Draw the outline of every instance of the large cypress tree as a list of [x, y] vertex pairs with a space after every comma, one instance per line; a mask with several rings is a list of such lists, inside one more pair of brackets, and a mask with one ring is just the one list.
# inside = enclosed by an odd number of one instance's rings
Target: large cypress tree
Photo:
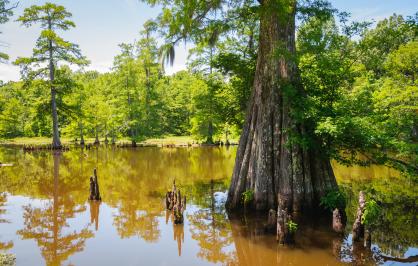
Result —
[[226, 32], [233, 32], [237, 21], [245, 22], [246, 18], [257, 16], [259, 20], [258, 56], [253, 87], [243, 130], [240, 140], [231, 184], [228, 195], [227, 205], [228, 209], [238, 209], [243, 205], [242, 196], [245, 191], [252, 191], [254, 196], [252, 206], [257, 210], [265, 210], [279, 206], [290, 211], [298, 211], [316, 206], [320, 198], [326, 191], [338, 187], [328, 157], [322, 150], [321, 144], [316, 139], [310, 126], [304, 122], [301, 104], [306, 95], [300, 83], [296, 61], [295, 36], [295, 19], [297, 8], [297, 0], [260, 0], [256, 1], [242, 0], [204, 0], [185, 0], [169, 1], [147, 0], [152, 4], [163, 4], [163, 12], [158, 18], [167, 42], [167, 56], [173, 58], [173, 47], [180, 39], [196, 42], [208, 42], [216, 36]]

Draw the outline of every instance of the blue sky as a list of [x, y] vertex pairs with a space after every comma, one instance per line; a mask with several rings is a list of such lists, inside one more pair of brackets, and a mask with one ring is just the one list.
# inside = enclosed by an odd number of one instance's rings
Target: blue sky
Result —
[[[131, 42], [136, 39], [143, 23], [148, 19], [156, 17], [159, 12], [159, 8], [153, 8], [137, 0], [48, 0], [51, 2], [63, 5], [73, 14], [73, 20], [78, 27], [62, 34], [65, 39], [79, 44], [83, 54], [92, 62], [88, 69], [93, 69], [103, 72], [108, 71], [112, 65], [113, 58], [119, 51], [118, 43]], [[405, 16], [411, 15], [418, 11], [418, 0], [330, 0], [334, 7], [352, 13], [352, 20], [380, 20], [394, 13], [401, 14]], [[29, 56], [41, 29], [36, 27], [24, 28], [14, 21], [22, 13], [24, 8], [35, 4], [39, 5], [47, 1], [41, 0], [20, 0], [19, 7], [15, 10], [15, 14], [8, 23], [0, 25], [0, 42], [7, 47], [1, 47], [2, 51], [8, 53], [12, 61], [19, 56]], [[0, 80], [6, 81], [20, 79], [19, 68], [9, 63], [0, 65]], [[174, 66], [167, 69], [168, 74], [186, 68], [187, 48], [181, 45], [176, 50], [176, 58]]]

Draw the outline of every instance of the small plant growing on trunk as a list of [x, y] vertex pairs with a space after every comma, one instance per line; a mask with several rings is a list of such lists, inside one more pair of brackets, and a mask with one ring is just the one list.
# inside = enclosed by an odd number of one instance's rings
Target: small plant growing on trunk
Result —
[[244, 206], [245, 206], [249, 205], [247, 204], [253, 201], [254, 197], [254, 191], [252, 190], [246, 190], [246, 191], [242, 193], [242, 200], [244, 204]]
[[289, 220], [286, 224], [288, 231], [290, 234], [294, 234], [297, 230], [298, 228], [298, 224], [294, 222], [291, 220]]

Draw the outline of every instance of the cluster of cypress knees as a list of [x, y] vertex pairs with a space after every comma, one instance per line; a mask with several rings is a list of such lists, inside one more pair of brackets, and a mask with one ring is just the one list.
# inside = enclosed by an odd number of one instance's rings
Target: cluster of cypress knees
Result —
[[186, 198], [184, 195], [183, 199], [181, 195], [180, 189], [177, 189], [174, 179], [172, 190], [167, 192], [166, 195], [166, 209], [169, 210], [173, 211], [174, 215], [174, 223], [177, 224], [182, 224], [184, 219], [183, 216], [184, 211], [186, 207]]
[[[278, 242], [282, 244], [286, 243], [290, 243], [294, 242], [294, 231], [289, 230], [288, 224], [291, 220], [291, 215], [288, 214], [287, 210], [283, 210], [279, 208], [277, 212], [275, 210], [271, 209], [268, 214], [268, 219], [266, 229], [270, 231], [276, 229], [276, 238]], [[356, 214], [355, 220], [352, 227], [352, 238], [354, 242], [358, 242], [364, 239], [364, 247], [371, 247], [371, 234], [369, 229], [362, 222], [362, 217], [365, 211], [366, 197], [364, 192], [360, 190], [359, 197], [359, 205]], [[343, 234], [347, 219], [345, 211], [338, 208], [335, 208], [333, 211], [332, 227], [334, 231], [338, 233]]]

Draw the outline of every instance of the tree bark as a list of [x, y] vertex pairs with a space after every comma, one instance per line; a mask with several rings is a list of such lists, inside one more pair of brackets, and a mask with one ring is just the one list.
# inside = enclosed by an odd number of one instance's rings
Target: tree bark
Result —
[[290, 212], [297, 212], [304, 208], [308, 209], [317, 206], [320, 198], [329, 190], [337, 188], [337, 184], [329, 160], [321, 151], [318, 144], [314, 150], [315, 139], [309, 149], [297, 143], [295, 137], [306, 136], [312, 136], [312, 131], [300, 121], [296, 121], [292, 116], [293, 106], [291, 102], [302, 97], [304, 93], [299, 81], [295, 57], [295, 18], [296, 0], [288, 0], [278, 6], [277, 1], [271, 0], [263, 0], [261, 4], [259, 46], [256, 70], [253, 89], [242, 134], [240, 140], [231, 184], [228, 192], [227, 208], [231, 210], [241, 208], [243, 204], [241, 200], [243, 191], [250, 190], [254, 191], [254, 198], [252, 206], [255, 210], [262, 210], [277, 209], [278, 197], [282, 198], [283, 206], [279, 209], [286, 209]]

